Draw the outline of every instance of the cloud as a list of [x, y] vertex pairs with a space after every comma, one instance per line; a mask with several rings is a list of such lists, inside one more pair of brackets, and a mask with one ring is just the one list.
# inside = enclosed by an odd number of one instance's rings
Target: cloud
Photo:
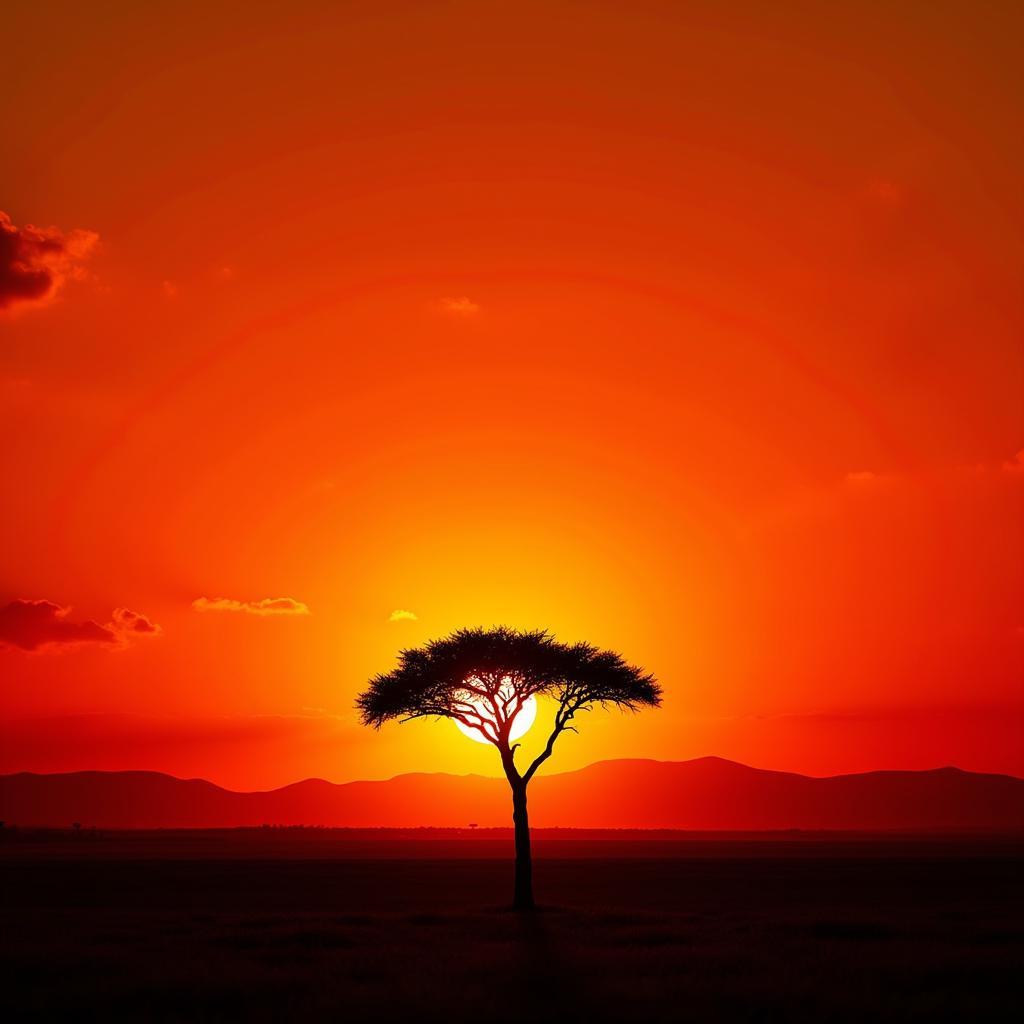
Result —
[[192, 602], [193, 609], [200, 612], [242, 612], [248, 614], [263, 616], [280, 615], [310, 615], [310, 608], [304, 603], [288, 597], [276, 598], [266, 598], [255, 601], [241, 601], [225, 598], [212, 598], [200, 597]]
[[466, 296], [455, 298], [450, 297], [442, 299], [439, 304], [440, 309], [444, 312], [455, 316], [470, 317], [479, 313], [481, 307]]
[[13, 224], [9, 215], [0, 210], [0, 310], [19, 304], [40, 304], [52, 299], [66, 279], [80, 278], [83, 274], [80, 264], [86, 259], [99, 240], [95, 232], [75, 230], [65, 234], [57, 227], [39, 228], [29, 225], [19, 229]]
[[1006, 461], [1002, 465], [1003, 471], [1014, 473], [1020, 473], [1024, 472], [1024, 448], [1011, 459]]
[[161, 632], [160, 628], [144, 616], [123, 607], [114, 610], [111, 622], [102, 625], [92, 620], [76, 622], [69, 620], [70, 607], [63, 607], [47, 600], [31, 600], [17, 599], [0, 609], [0, 644], [26, 651], [35, 651], [44, 646], [68, 646], [84, 644], [100, 644], [116, 647], [124, 646], [129, 637], [139, 635], [155, 635]]
[[408, 621], [418, 621], [418, 616], [412, 611], [401, 609], [396, 609], [389, 615], [389, 622]]
[[161, 632], [161, 628], [146, 617], [127, 608], [122, 607], [114, 609], [112, 616], [112, 626], [124, 634], [132, 634], [155, 635]]
[[863, 471], [854, 471], [846, 473], [846, 481], [851, 484], [867, 484], [877, 479], [877, 473], [865, 470]]

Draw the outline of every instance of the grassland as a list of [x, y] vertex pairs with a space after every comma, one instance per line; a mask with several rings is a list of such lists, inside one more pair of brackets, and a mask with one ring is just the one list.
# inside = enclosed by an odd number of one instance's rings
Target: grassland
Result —
[[1016, 839], [803, 836], [741, 837], [550, 836], [537, 841], [536, 881], [541, 912], [516, 916], [504, 907], [510, 882], [506, 836], [405, 835], [288, 830], [77, 835], [65, 833], [7, 835], [1, 844], [3, 1003], [9, 1020], [104, 1019], [177, 1021], [378, 1020], [440, 1021], [659, 1020], [728, 1021], [1003, 1020], [1019, 997], [1024, 934], [1024, 875]]

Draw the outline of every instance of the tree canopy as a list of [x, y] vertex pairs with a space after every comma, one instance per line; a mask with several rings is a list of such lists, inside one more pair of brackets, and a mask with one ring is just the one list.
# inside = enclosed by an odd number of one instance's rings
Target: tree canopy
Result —
[[422, 717], [447, 717], [479, 731], [505, 754], [515, 753], [509, 742], [510, 725], [530, 696], [545, 696], [557, 702], [554, 725], [545, 750], [521, 777], [525, 783], [549, 755], [560, 732], [574, 728], [569, 723], [578, 712], [594, 705], [612, 705], [628, 710], [659, 706], [662, 692], [653, 675], [626, 663], [620, 655], [586, 643], [564, 644], [545, 631], [519, 631], [506, 627], [461, 629], [447, 637], [429, 642], [423, 647], [401, 651], [396, 669], [374, 677], [356, 703], [364, 724], [378, 727], [390, 720], [406, 721]]
[[[661, 704], [661, 689], [651, 673], [627, 663], [620, 654], [585, 643], [563, 644], [546, 631], [521, 631], [499, 626], [488, 629], [462, 629], [418, 648], [401, 651], [396, 669], [373, 678], [356, 702], [364, 724], [378, 728], [390, 720], [406, 721], [424, 717], [449, 718], [480, 734], [497, 748], [512, 794], [516, 858], [514, 906], [522, 911], [533, 908], [531, 847], [527, 803], [527, 786], [541, 765], [551, 756], [556, 740], [563, 731], [576, 731], [570, 723], [577, 713], [597, 705], [612, 705], [632, 711]], [[541, 695], [556, 702], [553, 725], [543, 749], [523, 772], [515, 764], [516, 743], [510, 743], [513, 723], [528, 700]]]

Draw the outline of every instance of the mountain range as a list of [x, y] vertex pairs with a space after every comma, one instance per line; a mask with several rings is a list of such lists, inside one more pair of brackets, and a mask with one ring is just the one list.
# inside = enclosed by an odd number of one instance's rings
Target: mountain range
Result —
[[[919, 771], [880, 771], [822, 778], [756, 769], [713, 756], [689, 761], [617, 760], [598, 762], [580, 770], [537, 777], [530, 788], [531, 825], [538, 827], [712, 830], [820, 829], [853, 830], [1024, 830], [1024, 780], [1004, 775], [973, 773], [950, 767]], [[511, 801], [505, 780], [472, 775], [404, 774], [385, 781], [360, 781], [336, 784], [313, 778], [266, 792], [233, 792], [201, 779], [185, 780], [150, 771], [78, 772], [55, 774], [20, 773], [0, 776], [0, 820], [20, 826], [68, 826], [73, 822], [104, 828], [240, 827], [265, 824], [346, 827], [463, 827], [471, 823], [486, 827], [510, 825]]]

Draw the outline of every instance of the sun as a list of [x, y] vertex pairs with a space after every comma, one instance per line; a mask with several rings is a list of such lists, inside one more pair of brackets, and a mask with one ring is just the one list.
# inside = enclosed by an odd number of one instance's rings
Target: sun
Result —
[[[515, 741], [524, 735], [532, 726], [536, 717], [537, 709], [536, 698], [532, 695], [527, 698], [519, 712], [512, 721], [509, 736], [510, 741]], [[458, 729], [466, 736], [479, 743], [490, 743], [480, 730], [453, 719]], [[482, 700], [478, 698], [470, 702], [487, 718], [493, 721], [493, 715], [490, 710]], [[504, 689], [498, 693], [504, 694]]]

